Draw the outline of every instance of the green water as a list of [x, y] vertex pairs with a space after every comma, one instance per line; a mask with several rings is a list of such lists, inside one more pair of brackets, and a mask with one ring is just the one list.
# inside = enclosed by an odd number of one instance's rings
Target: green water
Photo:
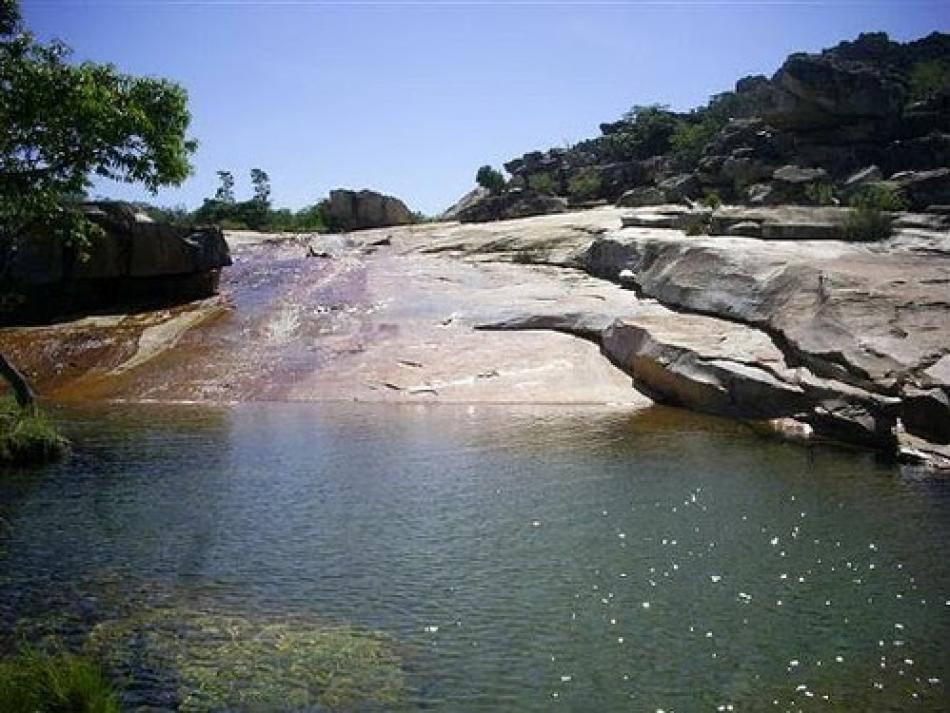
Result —
[[97, 654], [120, 684], [129, 709], [250, 710], [413, 710], [460, 711], [947, 710], [950, 627], [950, 483], [845, 450], [800, 447], [763, 439], [737, 425], [664, 409], [630, 412], [578, 408], [404, 407], [256, 404], [230, 409], [142, 406], [60, 414], [78, 446], [69, 461], [46, 469], [0, 473], [0, 648], [9, 654], [18, 639], [51, 637]]

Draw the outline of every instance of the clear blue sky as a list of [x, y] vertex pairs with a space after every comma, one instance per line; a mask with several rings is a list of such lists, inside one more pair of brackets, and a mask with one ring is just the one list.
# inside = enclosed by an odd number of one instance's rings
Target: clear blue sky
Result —
[[436, 214], [472, 187], [475, 170], [483, 163], [499, 164], [517, 155], [598, 135], [598, 123], [616, 118], [632, 105], [660, 102], [682, 110], [705, 102], [710, 94], [731, 88], [738, 77], [754, 73], [772, 74], [790, 51], [816, 51], [864, 31], [883, 30], [903, 41], [950, 27], [950, 0], [711, 2], [400, 3], [293, 0], [21, 0], [28, 25], [43, 38], [58, 37], [75, 48], [77, 58], [113, 63], [126, 72], [173, 78], [188, 88], [193, 119], [191, 133], [200, 142], [193, 176], [179, 189], [162, 190], [155, 199], [134, 186], [98, 186], [99, 194], [194, 207], [214, 192], [217, 168], [234, 171], [239, 197], [250, 194], [248, 170], [259, 165], [271, 174], [274, 203], [296, 208], [316, 201], [334, 187], [372, 188], [403, 197], [412, 208]]

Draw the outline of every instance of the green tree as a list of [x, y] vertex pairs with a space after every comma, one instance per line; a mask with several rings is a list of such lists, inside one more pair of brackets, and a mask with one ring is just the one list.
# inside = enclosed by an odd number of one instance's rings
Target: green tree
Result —
[[220, 170], [216, 172], [220, 182], [220, 184], [215, 194], [214, 200], [224, 203], [233, 204], [235, 200], [234, 188], [235, 182], [233, 175], [230, 171]]
[[178, 185], [190, 174], [189, 156], [197, 145], [185, 136], [190, 121], [185, 90], [177, 84], [161, 79], [136, 77], [120, 73], [112, 66], [88, 62], [70, 64], [70, 49], [58, 41], [42, 45], [22, 25], [17, 0], [0, 0], [0, 125], [0, 229], [9, 236], [21, 234], [28, 226], [40, 224], [70, 242], [81, 244], [89, 239], [91, 227], [80, 212], [63, 198], [84, 192], [93, 176], [125, 182], [141, 182], [154, 193], [161, 185]]
[[251, 171], [251, 178], [254, 194], [254, 200], [269, 207], [270, 203], [270, 195], [271, 191], [269, 175], [261, 169], [254, 167]]
[[83, 194], [93, 176], [127, 182], [141, 182], [154, 193], [159, 186], [180, 184], [190, 173], [189, 156], [197, 146], [186, 135], [190, 120], [186, 91], [179, 85], [162, 79], [142, 78], [120, 73], [113, 66], [87, 62], [71, 64], [69, 48], [60, 42], [40, 43], [24, 28], [17, 0], [0, 0], [0, 197], [0, 244], [13, 250], [14, 238], [40, 228], [82, 249], [97, 231], [69, 197]]
[[505, 188], [506, 182], [502, 173], [493, 168], [489, 165], [484, 165], [477, 170], [476, 177], [476, 183], [480, 186], [488, 190], [492, 195], [496, 195], [502, 192]]

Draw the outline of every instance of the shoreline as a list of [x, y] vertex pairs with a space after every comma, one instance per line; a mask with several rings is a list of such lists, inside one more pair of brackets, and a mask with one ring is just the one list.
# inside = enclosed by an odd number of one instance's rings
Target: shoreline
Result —
[[[941, 366], [950, 360], [942, 294], [950, 292], [950, 235], [912, 222], [888, 242], [869, 244], [684, 235], [676, 229], [629, 226], [639, 213], [647, 224], [657, 209], [635, 211], [607, 208], [483, 224], [431, 223], [337, 235], [228, 234], [235, 265], [224, 272], [220, 297], [167, 310], [82, 319], [57, 325], [2, 330], [0, 346], [19, 359], [44, 396], [55, 401], [242, 403], [248, 401], [591, 405], [617, 404], [638, 409], [655, 402], [762, 424], [793, 437], [845, 442], [942, 469], [950, 467], [950, 447], [941, 444], [940, 392], [950, 387]], [[26, 355], [23, 346], [40, 341], [45, 347]]]

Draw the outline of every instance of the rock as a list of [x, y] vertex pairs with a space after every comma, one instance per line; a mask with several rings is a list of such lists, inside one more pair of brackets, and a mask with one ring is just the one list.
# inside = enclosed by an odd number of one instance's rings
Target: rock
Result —
[[464, 211], [490, 195], [490, 191], [484, 187], [478, 186], [461, 198], [449, 208], [441, 214], [440, 219], [446, 221], [458, 220], [459, 215]]
[[905, 392], [901, 412], [901, 418], [907, 430], [932, 442], [944, 444], [950, 444], [950, 399], [946, 390], [936, 388], [927, 390], [908, 388]]
[[757, 183], [750, 186], [746, 189], [746, 199], [748, 203], [754, 206], [758, 206], [773, 205], [779, 203], [779, 195], [772, 185], [767, 183]]
[[528, 189], [518, 189], [508, 191], [496, 196], [488, 196], [459, 212], [457, 218], [462, 222], [484, 222], [510, 219], [564, 212], [567, 208], [567, 201], [562, 198], [538, 193]]
[[622, 207], [637, 207], [655, 205], [659, 205], [667, 202], [665, 192], [660, 188], [653, 186], [641, 186], [625, 192], [620, 197], [617, 202], [617, 206]]
[[726, 234], [733, 236], [739, 236], [752, 237], [756, 238], [761, 237], [763, 232], [761, 223], [754, 221], [740, 221], [730, 224], [726, 229]]
[[894, 395], [902, 383], [914, 381], [946, 348], [946, 311], [950, 302], [950, 262], [930, 248], [918, 255], [907, 249], [884, 256], [862, 245], [828, 241], [822, 243], [774, 242], [735, 237], [704, 237], [622, 230], [594, 240], [583, 261], [591, 273], [615, 280], [620, 269], [630, 269], [636, 276], [638, 291], [674, 308], [710, 315], [763, 328], [773, 335], [794, 363], [806, 366], [819, 377], [845, 382], [867, 391]]
[[723, 162], [720, 169], [720, 181], [740, 189], [744, 187], [772, 177], [775, 170], [774, 166], [762, 162], [754, 158], [729, 156]]
[[882, 119], [899, 116], [907, 98], [907, 89], [904, 84], [869, 64], [841, 59], [831, 54], [817, 55], [797, 54], [789, 57], [771, 81], [772, 91], [768, 104], [762, 107], [762, 118], [786, 128], [809, 130], [836, 125], [848, 120], [869, 118]]
[[687, 199], [694, 199], [701, 195], [701, 185], [697, 177], [693, 174], [678, 174], [660, 181], [656, 187], [663, 192], [666, 203], [677, 203]]
[[950, 168], [941, 168], [929, 171], [899, 173], [890, 177], [889, 181], [897, 185], [900, 191], [907, 200], [910, 209], [924, 209], [931, 205], [937, 205], [950, 203]]
[[220, 269], [231, 264], [230, 253], [221, 230], [215, 227], [193, 229], [156, 223], [127, 204], [110, 202], [84, 204], [83, 210], [88, 218], [103, 228], [103, 234], [93, 239], [84, 258], [52, 234], [33, 231], [0, 244], [0, 255], [6, 256], [2, 287], [23, 296], [25, 302], [16, 314], [0, 313], [1, 323], [44, 322], [62, 314], [79, 313], [95, 309], [119, 309], [131, 303], [176, 304], [216, 294]]
[[829, 174], [824, 169], [818, 168], [804, 168], [792, 165], [787, 165], [775, 170], [772, 175], [772, 179], [778, 183], [793, 186], [804, 185], [821, 182], [827, 180]]
[[845, 192], [852, 192], [870, 183], [874, 183], [883, 179], [882, 171], [875, 165], [871, 165], [854, 173], [846, 179], [842, 187]]
[[755, 419], [771, 419], [799, 413], [807, 409], [807, 400], [802, 389], [775, 376], [775, 369], [786, 370], [783, 356], [766, 335], [758, 330], [699, 315], [681, 315], [674, 319], [662, 314], [618, 319], [603, 333], [603, 351], [617, 364], [633, 377], [635, 386], [652, 399], [662, 403], [725, 416]]
[[339, 189], [331, 191], [326, 206], [327, 216], [345, 231], [401, 225], [413, 223], [413, 215], [402, 201], [394, 197], [367, 190], [357, 191]]

